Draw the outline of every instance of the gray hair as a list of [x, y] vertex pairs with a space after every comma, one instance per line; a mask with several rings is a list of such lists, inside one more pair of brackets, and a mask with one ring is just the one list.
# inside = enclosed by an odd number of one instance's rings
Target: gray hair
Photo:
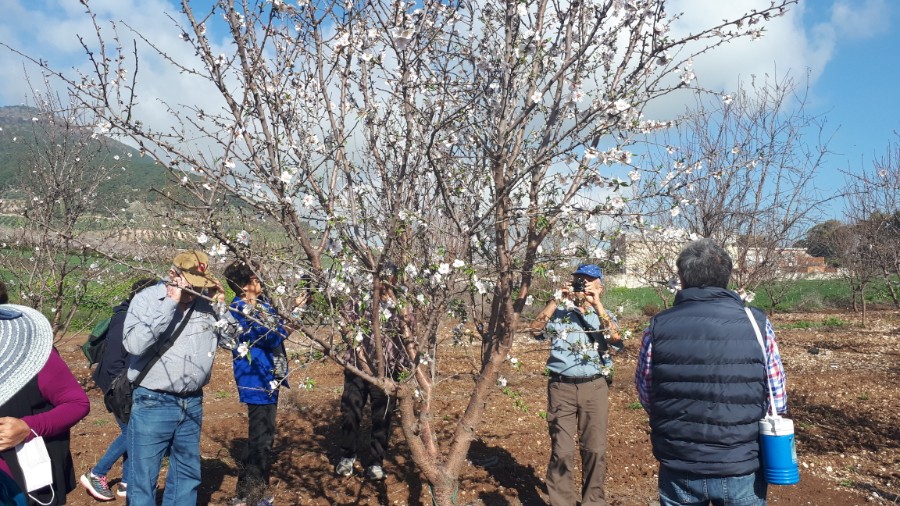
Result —
[[692, 242], [685, 247], [679, 255], [676, 262], [678, 273], [682, 281], [682, 288], [701, 287], [716, 287], [727, 288], [732, 270], [732, 260], [726, 251], [713, 240], [708, 238], [704, 238]]

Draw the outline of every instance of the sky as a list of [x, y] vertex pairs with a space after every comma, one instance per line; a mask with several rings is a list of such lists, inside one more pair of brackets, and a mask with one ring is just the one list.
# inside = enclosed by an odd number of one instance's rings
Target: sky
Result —
[[[730, 44], [694, 63], [699, 82], [706, 87], [728, 93], [752, 76], [789, 75], [802, 84], [809, 77], [807, 112], [823, 117], [830, 155], [817, 183], [825, 195], [842, 189], [846, 171], [858, 172], [886, 154], [889, 142], [897, 142], [900, 129], [900, 94], [896, 91], [900, 76], [900, 30], [891, 30], [900, 16], [900, 3], [895, 0], [802, 0], [783, 17], [767, 25], [764, 38]], [[4, 20], [0, 25], [0, 42], [62, 69], [85, 66], [86, 58], [77, 36], [93, 37], [93, 24], [78, 0], [0, 0]], [[165, 50], [175, 52], [184, 47], [170, 17], [180, 20], [178, 5], [171, 0], [89, 0], [99, 20], [114, 19], [125, 34], [129, 25]], [[769, 0], [668, 0], [667, 11], [684, 13], [677, 26], [684, 30], [715, 23], [727, 17], [769, 4]], [[157, 59], [147, 57], [142, 60], [143, 97], [177, 97], [176, 102], [202, 104], [208, 101], [209, 91], [193, 87], [177, 87], [178, 72]], [[27, 71], [34, 87], [40, 87], [40, 72], [14, 52], [0, 46], [0, 105], [18, 105], [30, 100], [29, 84], [23, 76]], [[142, 110], [149, 125], [164, 116], [157, 106]], [[840, 204], [827, 206], [825, 217], [840, 218]], [[109, 26], [103, 23], [104, 34], [110, 34]], [[194, 2], [206, 6], [211, 0]]]

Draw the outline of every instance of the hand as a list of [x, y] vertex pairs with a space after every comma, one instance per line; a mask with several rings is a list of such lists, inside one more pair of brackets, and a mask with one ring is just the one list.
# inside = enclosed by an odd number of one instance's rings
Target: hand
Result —
[[309, 294], [303, 290], [295, 299], [295, 305], [297, 308], [301, 308], [305, 306], [309, 299]]
[[585, 289], [584, 294], [589, 303], [594, 306], [598, 309], [602, 308], [602, 304], [601, 299], [603, 292], [603, 285], [591, 283], [586, 285]]
[[166, 293], [167, 297], [181, 303], [182, 288], [189, 287], [189, 284], [185, 278], [174, 270], [171, 270], [169, 274], [169, 281], [166, 285]]
[[27, 439], [31, 431], [28, 425], [20, 419], [11, 417], [4, 417], [0, 419], [0, 451], [4, 451], [13, 448]]
[[217, 279], [214, 280], [216, 290], [216, 294], [214, 296], [215, 301], [224, 305], [225, 301], [225, 293], [220, 281]]

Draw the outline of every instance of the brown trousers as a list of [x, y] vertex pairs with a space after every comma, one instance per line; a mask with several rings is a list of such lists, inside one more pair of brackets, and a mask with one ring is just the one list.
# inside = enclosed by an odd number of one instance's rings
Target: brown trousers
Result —
[[606, 506], [604, 483], [606, 472], [605, 454], [607, 446], [608, 386], [603, 377], [590, 382], [579, 384], [570, 384], [551, 380], [548, 385], [548, 403], [547, 418], [552, 447], [552, 451], [546, 478], [550, 502], [554, 506], [575, 506], [577, 502], [574, 479], [575, 434], [578, 430], [582, 469], [581, 506]]

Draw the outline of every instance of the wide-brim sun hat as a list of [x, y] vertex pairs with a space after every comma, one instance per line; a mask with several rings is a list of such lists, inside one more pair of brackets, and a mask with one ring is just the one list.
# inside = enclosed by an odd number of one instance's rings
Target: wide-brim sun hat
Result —
[[23, 387], [44, 367], [50, 354], [53, 343], [53, 333], [50, 323], [43, 314], [33, 308], [12, 304], [1, 304], [0, 309], [0, 405], [4, 404]]

